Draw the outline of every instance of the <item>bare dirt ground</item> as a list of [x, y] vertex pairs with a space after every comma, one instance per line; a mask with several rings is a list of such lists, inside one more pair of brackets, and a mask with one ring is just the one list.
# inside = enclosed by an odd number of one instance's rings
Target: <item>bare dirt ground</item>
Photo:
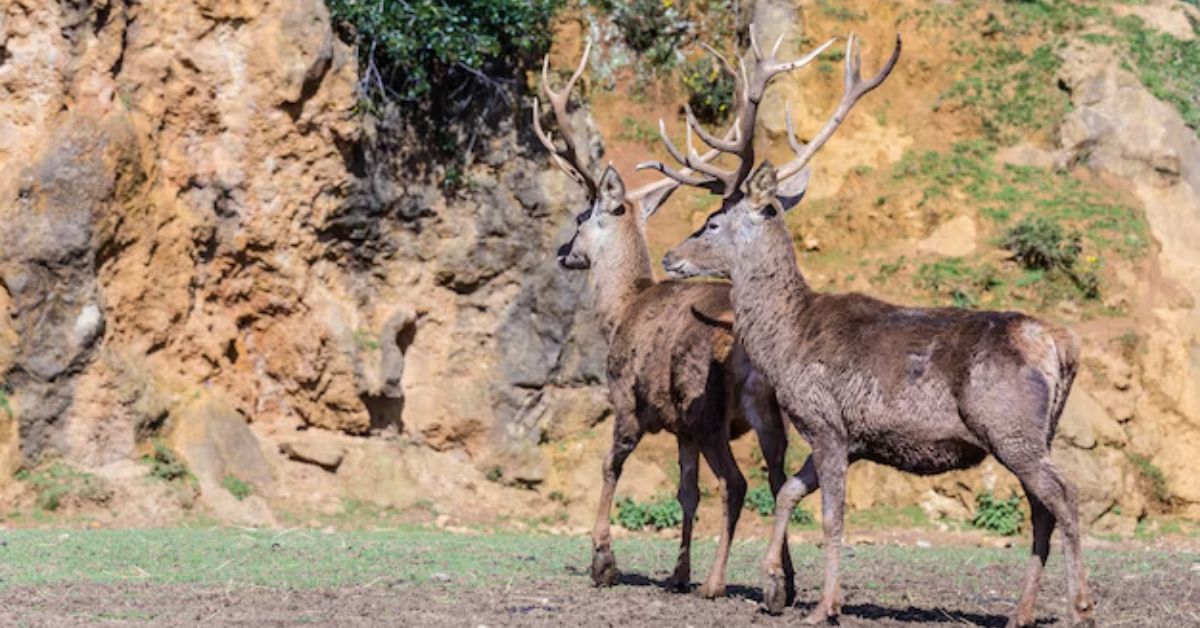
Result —
[[[673, 561], [674, 543], [668, 539], [632, 538], [617, 541], [616, 550], [624, 574], [618, 587], [594, 589], [587, 574], [588, 542], [583, 538], [504, 534], [458, 535], [422, 529], [339, 533], [227, 530], [181, 531], [11, 532], [0, 549], [0, 625], [5, 626], [508, 626], [795, 626], [818, 595], [820, 551], [808, 543], [794, 548], [800, 586], [797, 605], [777, 618], [759, 613], [757, 563], [763, 547], [757, 540], [737, 544], [731, 564], [729, 597], [714, 601], [665, 591], [661, 583]], [[1022, 548], [860, 546], [847, 547], [844, 560], [844, 626], [1004, 625], [1014, 601], [1027, 552]], [[1091, 547], [1086, 555], [1101, 626], [1200, 626], [1200, 557], [1187, 550]], [[1043, 584], [1038, 625], [1066, 626], [1063, 573], [1057, 546]], [[711, 557], [711, 541], [699, 543], [692, 580], [704, 577]]]

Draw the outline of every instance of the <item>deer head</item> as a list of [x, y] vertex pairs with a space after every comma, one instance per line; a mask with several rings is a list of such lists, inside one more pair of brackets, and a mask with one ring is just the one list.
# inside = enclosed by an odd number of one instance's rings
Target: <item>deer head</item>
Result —
[[[777, 169], [769, 162], [764, 162], [751, 171], [745, 164], [729, 177], [713, 174], [708, 177], [681, 177], [658, 162], [638, 166], [658, 170], [681, 183], [705, 188], [723, 196], [721, 207], [708, 216], [703, 226], [664, 257], [663, 264], [669, 275], [676, 278], [707, 276], [729, 278], [737, 251], [748, 244], [762, 241], [761, 232], [798, 203], [804, 195], [809, 179], [808, 162], [833, 134], [859, 99], [882, 83], [894, 68], [901, 50], [901, 38], [897, 36], [895, 49], [879, 73], [867, 82], [862, 79], [860, 53], [853, 33], [847, 40], [843, 95], [833, 115], [807, 146], [797, 139], [789, 112], [787, 119], [789, 143], [796, 157]], [[756, 109], [747, 105], [749, 98], [743, 96], [739, 108], [756, 114]], [[735, 175], [742, 170], [748, 170], [745, 176]]]
[[[619, 173], [609, 163], [598, 182], [594, 177], [589, 159], [579, 149], [579, 143], [567, 111], [570, 92], [586, 68], [591, 47], [590, 39], [586, 45], [579, 65], [561, 91], [554, 91], [549, 84], [549, 55], [544, 59], [541, 82], [542, 91], [549, 102], [563, 140], [563, 147], [558, 146], [541, 125], [541, 103], [535, 99], [533, 110], [533, 128], [541, 143], [550, 151], [552, 160], [586, 191], [586, 206], [576, 215], [576, 229], [571, 239], [557, 250], [560, 266], [570, 269], [589, 269], [599, 257], [619, 249], [615, 242], [627, 243], [638, 237], [642, 253], [646, 248], [642, 232], [645, 222], [682, 183], [671, 178], [664, 178], [632, 190], [627, 190]], [[694, 155], [693, 164], [706, 164], [721, 153], [715, 148], [702, 155]], [[718, 142], [732, 140], [736, 129], [730, 128], [723, 140], [712, 138]], [[693, 168], [685, 167], [677, 175], [684, 177], [693, 175]]]

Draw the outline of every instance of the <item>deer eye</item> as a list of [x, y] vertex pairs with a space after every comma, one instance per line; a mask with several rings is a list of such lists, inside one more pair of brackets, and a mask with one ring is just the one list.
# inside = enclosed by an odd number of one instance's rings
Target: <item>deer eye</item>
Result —
[[707, 227], [709, 231], [716, 231], [720, 228], [718, 224], [714, 222], [710, 222]]

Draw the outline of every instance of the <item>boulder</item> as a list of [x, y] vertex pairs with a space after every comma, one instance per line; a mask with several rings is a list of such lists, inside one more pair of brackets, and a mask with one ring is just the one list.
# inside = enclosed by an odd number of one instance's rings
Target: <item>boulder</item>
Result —
[[926, 238], [918, 243], [917, 247], [920, 252], [946, 257], [964, 257], [975, 252], [977, 245], [977, 230], [973, 219], [969, 216], [960, 215], [940, 225]]

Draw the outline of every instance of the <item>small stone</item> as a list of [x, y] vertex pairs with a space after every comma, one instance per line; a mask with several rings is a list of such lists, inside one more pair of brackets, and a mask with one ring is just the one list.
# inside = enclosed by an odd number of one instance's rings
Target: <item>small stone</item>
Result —
[[431, 579], [438, 582], [451, 582], [451, 577], [444, 573], [439, 572], [431, 575]]
[[919, 540], [916, 542], [916, 546], [920, 548], [929, 548], [931, 547], [931, 543], [927, 541], [923, 540]]

